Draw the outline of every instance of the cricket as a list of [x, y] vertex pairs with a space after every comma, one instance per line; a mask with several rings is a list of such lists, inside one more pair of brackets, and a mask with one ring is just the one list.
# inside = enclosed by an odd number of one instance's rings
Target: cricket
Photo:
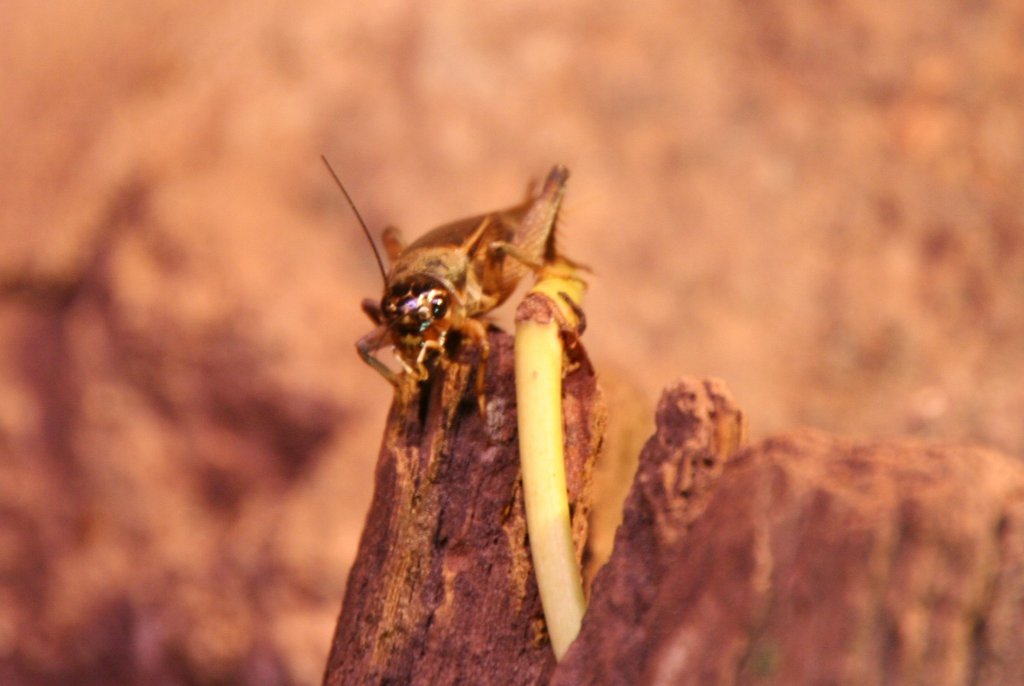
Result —
[[[386, 269], [369, 229], [336, 173], [324, 156], [323, 161], [351, 207], [372, 248], [384, 283], [381, 300], [364, 299], [361, 307], [377, 327], [358, 340], [355, 347], [363, 360], [397, 388], [427, 380], [434, 362], [448, 363], [453, 345], [466, 340], [479, 347], [481, 356], [477, 377], [478, 395], [482, 393], [483, 373], [489, 352], [485, 315], [507, 300], [527, 273], [539, 274], [544, 267], [564, 258], [557, 254], [555, 237], [558, 214], [569, 173], [564, 166], [554, 166], [535, 196], [513, 207], [455, 221], [431, 230], [406, 246], [394, 227], [383, 232], [382, 242], [391, 267]], [[402, 371], [396, 372], [377, 357], [378, 350], [391, 345]]]

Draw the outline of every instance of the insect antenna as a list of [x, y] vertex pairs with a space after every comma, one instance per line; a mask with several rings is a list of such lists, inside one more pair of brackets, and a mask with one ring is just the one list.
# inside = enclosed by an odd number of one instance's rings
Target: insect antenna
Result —
[[322, 160], [353, 211], [364, 233], [370, 244], [380, 271], [383, 282], [387, 282], [386, 270], [379, 252], [368, 228], [357, 208], [340, 179], [330, 164], [325, 155], [321, 155]]

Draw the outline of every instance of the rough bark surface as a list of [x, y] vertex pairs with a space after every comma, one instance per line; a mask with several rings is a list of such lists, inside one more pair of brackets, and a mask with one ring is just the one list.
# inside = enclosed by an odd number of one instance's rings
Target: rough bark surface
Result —
[[611, 560], [595, 579], [590, 607], [579, 638], [552, 676], [551, 684], [1023, 684], [1024, 675], [1024, 468], [1019, 461], [988, 450], [897, 441], [873, 442], [847, 440], [809, 431], [784, 434], [743, 450], [723, 465], [721, 426], [738, 425], [723, 417], [734, 411], [718, 386], [686, 382], [665, 393], [658, 408], [658, 431], [645, 447]]
[[603, 683], [607, 679], [638, 682], [647, 656], [649, 614], [661, 587], [672, 582], [676, 570], [669, 566], [675, 563], [664, 551], [673, 550], [690, 524], [702, 514], [726, 462], [742, 442], [745, 427], [744, 419], [724, 384], [717, 381], [682, 380], [663, 394], [656, 413], [656, 432], [644, 447], [632, 489], [626, 500], [623, 521], [617, 533], [612, 557], [594, 581], [592, 596], [580, 636], [556, 671], [552, 684]]
[[[351, 571], [325, 677], [325, 684], [401, 683], [406, 684], [532, 684], [546, 682], [554, 666], [529, 555], [520, 481], [511, 338], [493, 331], [486, 380], [486, 417], [480, 413], [474, 388], [472, 359], [439, 370], [417, 400], [393, 404], [376, 472], [375, 490], [354, 567]], [[589, 364], [581, 364], [566, 380], [567, 475], [578, 545], [582, 545], [589, 502], [589, 472], [603, 432], [604, 411]]]

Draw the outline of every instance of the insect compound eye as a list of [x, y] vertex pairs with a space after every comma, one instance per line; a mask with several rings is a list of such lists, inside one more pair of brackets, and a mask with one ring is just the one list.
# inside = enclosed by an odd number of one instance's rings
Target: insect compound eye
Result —
[[432, 315], [436, 318], [440, 318], [444, 316], [448, 308], [447, 298], [442, 294], [435, 294], [431, 300]]

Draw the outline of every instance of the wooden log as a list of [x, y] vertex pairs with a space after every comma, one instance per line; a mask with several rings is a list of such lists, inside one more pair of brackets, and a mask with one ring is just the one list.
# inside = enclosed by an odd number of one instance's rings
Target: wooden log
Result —
[[[351, 571], [325, 675], [325, 684], [533, 684], [546, 682], [554, 666], [531, 565], [521, 493], [511, 337], [501, 332], [489, 333], [491, 352], [486, 371], [486, 413], [481, 416], [474, 387], [475, 353], [465, 349], [455, 364], [437, 369], [414, 402], [395, 401], [389, 415], [376, 472], [375, 489], [355, 563]], [[589, 500], [590, 470], [603, 433], [604, 409], [591, 367], [584, 361], [564, 380], [567, 475], [578, 554], [582, 554]]]

